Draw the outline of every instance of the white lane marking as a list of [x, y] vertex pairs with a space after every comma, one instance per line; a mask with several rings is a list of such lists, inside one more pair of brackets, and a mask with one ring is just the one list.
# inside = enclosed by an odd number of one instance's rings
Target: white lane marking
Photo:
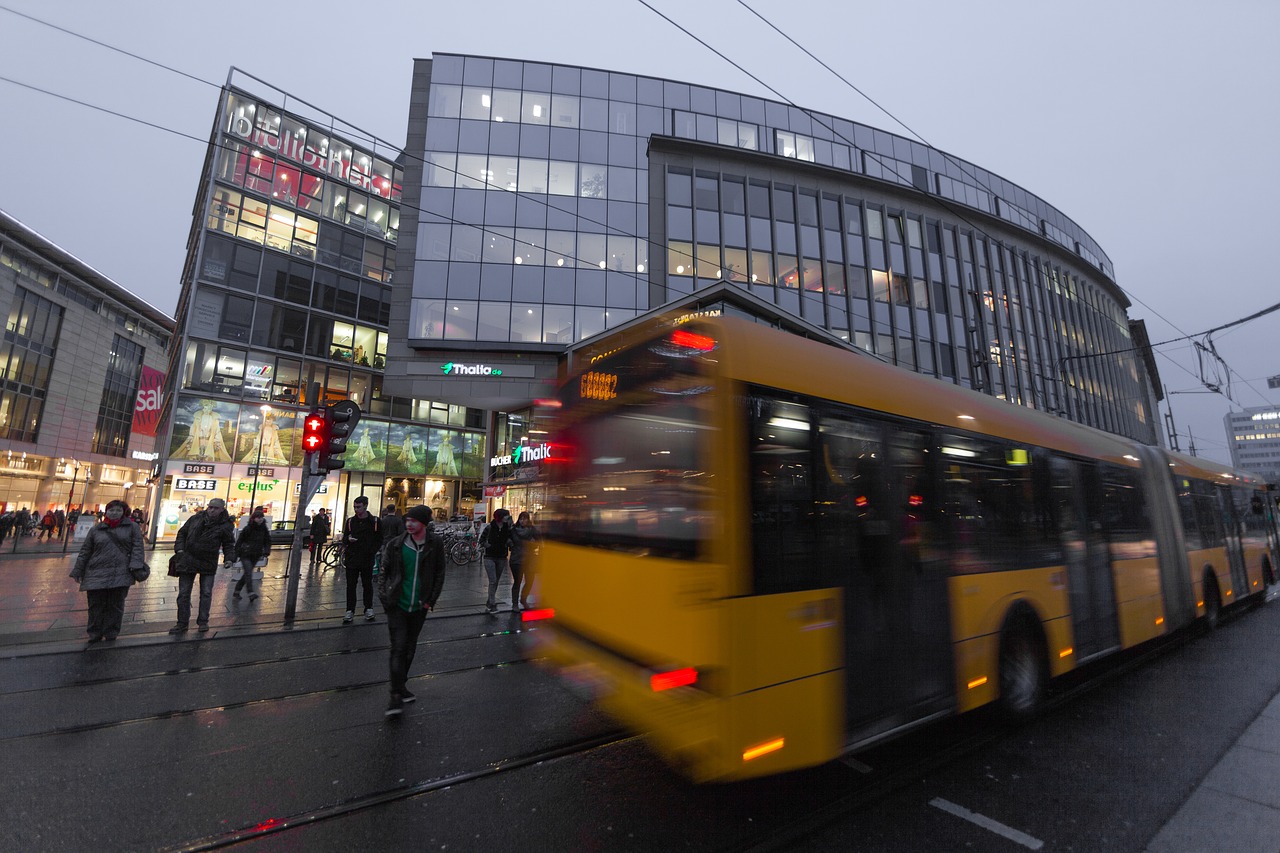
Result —
[[1035, 838], [982, 815], [971, 811], [941, 798], [934, 798], [929, 805], [954, 815], [1033, 850], [1040, 850], [1043, 846], [1043, 842]]

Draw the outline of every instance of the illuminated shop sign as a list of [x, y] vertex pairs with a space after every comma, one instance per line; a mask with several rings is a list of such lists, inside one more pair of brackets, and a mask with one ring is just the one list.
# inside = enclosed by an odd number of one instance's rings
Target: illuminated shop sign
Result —
[[218, 483], [217, 479], [208, 479], [176, 478], [174, 482], [174, 490], [199, 491], [203, 491], [208, 492], [217, 491]]
[[182, 465], [182, 472], [185, 474], [198, 474], [211, 475], [215, 473], [215, 466], [212, 464], [207, 464], [187, 463]]
[[159, 453], [134, 450], [131, 453], [131, 458], [142, 461], [156, 461], [159, 457]]
[[488, 376], [502, 376], [502, 369], [483, 364], [474, 364], [468, 365], [450, 362], [439, 366], [445, 375]]
[[1255, 421], [1270, 420], [1275, 420], [1280, 419], [1280, 412], [1274, 411], [1269, 412], [1265, 412], [1252, 415], [1251, 420]]
[[268, 133], [256, 126], [251, 114], [238, 113], [231, 116], [227, 127], [230, 133], [267, 151], [279, 155], [343, 181], [353, 186], [386, 199], [392, 199], [392, 184], [384, 177], [373, 174], [373, 156], [335, 140], [326, 150], [317, 151], [306, 146], [305, 138], [285, 133]]
[[537, 445], [524, 445], [517, 447], [513, 455], [490, 457], [490, 467], [496, 467], [512, 465], [519, 465], [530, 462], [543, 461], [551, 456], [551, 446], [545, 442]]

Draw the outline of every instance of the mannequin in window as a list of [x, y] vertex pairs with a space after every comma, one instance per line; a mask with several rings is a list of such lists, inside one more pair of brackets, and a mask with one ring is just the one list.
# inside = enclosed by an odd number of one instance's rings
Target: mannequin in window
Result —
[[[250, 443], [246, 448], [239, 462], [269, 462], [288, 466], [289, 460], [282, 448], [279, 435], [279, 429], [274, 412], [269, 411], [264, 414], [259, 441]], [[257, 453], [261, 447], [261, 454]]]
[[437, 453], [436, 462], [429, 473], [433, 475], [452, 476], [458, 476], [458, 472], [453, 445], [450, 440], [446, 438], [441, 443]]
[[405, 465], [416, 465], [419, 460], [411, 435], [406, 431], [402, 446], [400, 450], [400, 456], [401, 462]]
[[230, 462], [231, 456], [225, 445], [221, 429], [221, 420], [214, 410], [214, 401], [205, 399], [200, 401], [198, 410], [193, 414], [189, 436], [172, 456], [199, 461]]
[[373, 461], [375, 456], [369, 433], [369, 429], [367, 426], [363, 428], [358, 444], [355, 456], [355, 461], [362, 466], [367, 466]]

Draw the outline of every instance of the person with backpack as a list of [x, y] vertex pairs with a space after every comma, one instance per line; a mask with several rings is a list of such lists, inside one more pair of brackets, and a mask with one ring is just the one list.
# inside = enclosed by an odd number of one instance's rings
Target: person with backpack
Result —
[[479, 543], [483, 558], [483, 562], [489, 582], [486, 611], [490, 615], [497, 614], [496, 595], [500, 579], [508, 569], [508, 556], [510, 551], [512, 535], [511, 514], [506, 508], [495, 510], [492, 521], [482, 530]]
[[145, 561], [144, 545], [141, 529], [127, 517], [129, 506], [123, 500], [113, 500], [107, 505], [103, 522], [94, 526], [84, 541], [69, 576], [78, 582], [88, 601], [88, 643], [116, 640], [121, 629], [126, 597], [130, 586], [147, 578], [150, 573]]
[[368, 512], [369, 499], [362, 494], [353, 501], [355, 513], [346, 519], [343, 526], [344, 565], [347, 578], [347, 608], [342, 622], [349, 623], [353, 621], [356, 604], [357, 583], [362, 585], [365, 621], [373, 621], [375, 617], [372, 607], [373, 595], [373, 565], [383, 542], [378, 517]]
[[443, 587], [446, 565], [443, 541], [432, 529], [432, 512], [427, 506], [419, 505], [408, 508], [404, 518], [405, 531], [385, 541], [381, 556], [381, 570], [378, 581], [379, 597], [385, 612], [390, 642], [389, 670], [390, 680], [390, 701], [385, 713], [387, 717], [397, 717], [402, 713], [404, 704], [414, 702], [416, 697], [407, 687], [407, 677], [416, 652], [417, 642], [427, 614], [434, 608]]
[[200, 578], [200, 592], [197, 625], [200, 632], [207, 632], [219, 554], [223, 555], [225, 563], [230, 564], [234, 560], [235, 526], [226, 509], [225, 501], [220, 498], [212, 498], [204, 511], [195, 513], [181, 527], [175, 539], [175, 558], [170, 565], [170, 574], [179, 578], [177, 605], [177, 623], [169, 630], [169, 634], [181, 634], [187, 632], [191, 606], [191, 595], [196, 576]]

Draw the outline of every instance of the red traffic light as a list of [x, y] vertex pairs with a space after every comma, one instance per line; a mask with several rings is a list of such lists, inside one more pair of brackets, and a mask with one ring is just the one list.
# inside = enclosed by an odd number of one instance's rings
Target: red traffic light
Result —
[[328, 442], [328, 428], [327, 413], [323, 410], [310, 412], [305, 420], [302, 440], [304, 451], [310, 453], [324, 450]]

